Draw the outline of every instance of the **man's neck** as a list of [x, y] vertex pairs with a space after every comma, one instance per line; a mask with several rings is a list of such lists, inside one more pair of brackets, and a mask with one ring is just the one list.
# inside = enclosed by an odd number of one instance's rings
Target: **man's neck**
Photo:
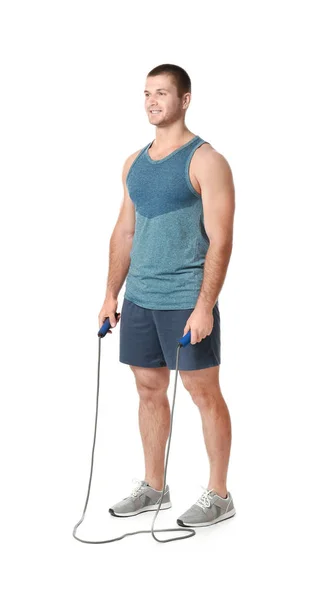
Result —
[[185, 127], [177, 127], [173, 127], [165, 128], [156, 128], [156, 137], [152, 145], [153, 148], [158, 151], [162, 151], [167, 150], [173, 147], [178, 147], [183, 145], [193, 138], [195, 134], [194, 134]]

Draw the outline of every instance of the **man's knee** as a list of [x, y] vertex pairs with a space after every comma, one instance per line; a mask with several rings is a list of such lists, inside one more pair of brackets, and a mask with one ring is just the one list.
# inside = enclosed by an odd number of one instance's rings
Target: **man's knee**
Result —
[[137, 367], [131, 366], [131, 370], [133, 371], [138, 392], [143, 399], [147, 398], [151, 398], [156, 394], [162, 394], [166, 393], [169, 385], [170, 376], [170, 372], [167, 367], [151, 368]]
[[193, 400], [197, 404], [201, 404], [210, 402], [210, 398], [214, 396], [220, 388], [218, 374], [219, 370], [219, 366], [215, 366], [204, 369], [187, 371], [179, 371], [184, 387], [190, 394]]

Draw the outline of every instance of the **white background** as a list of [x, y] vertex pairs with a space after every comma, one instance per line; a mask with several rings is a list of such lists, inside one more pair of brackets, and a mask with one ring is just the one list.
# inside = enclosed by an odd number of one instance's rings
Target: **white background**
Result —
[[[215, 593], [218, 597], [264, 599], [333, 598], [334, 478], [333, 410], [334, 406], [334, 152], [333, 25], [330, 2], [220, 2], [116, 3], [65, 1], [3, 2], [0, 15], [1, 89], [1, 385], [2, 389], [1, 448], [1, 531], [4, 598], [108, 598], [125, 596], [171, 598]], [[201, 529], [189, 540], [160, 544], [149, 534], [132, 536], [111, 544], [82, 545], [72, 537], [72, 529], [82, 516], [89, 478], [95, 410], [98, 345], [98, 317], [106, 287], [109, 241], [122, 201], [121, 171], [125, 158], [154, 139], [155, 132], [144, 111], [145, 74], [164, 61], [181, 65], [192, 78], [192, 101], [186, 117], [187, 126], [225, 156], [234, 174], [236, 205], [233, 254], [219, 299], [222, 331], [221, 389], [230, 411], [233, 437], [227, 484], [235, 503], [236, 517], [217, 525]], [[130, 519], [111, 519], [107, 507], [130, 493], [133, 477], [142, 478], [144, 466], [138, 423], [138, 398], [131, 369], [118, 361], [119, 326], [102, 341], [100, 407], [92, 489], [85, 520], [78, 531], [79, 537], [94, 540], [113, 538], [127, 531], [152, 528], [152, 512]], [[173, 507], [157, 516], [155, 528], [177, 527], [176, 518], [195, 502], [208, 482], [208, 464], [199, 414], [179, 377], [167, 478]], [[175, 372], [171, 373], [169, 396], [171, 403]], [[118, 311], [122, 307], [124, 288], [120, 292]]]

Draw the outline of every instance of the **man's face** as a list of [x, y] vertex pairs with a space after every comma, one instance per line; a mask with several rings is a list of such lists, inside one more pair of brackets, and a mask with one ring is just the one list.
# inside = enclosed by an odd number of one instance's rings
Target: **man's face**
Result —
[[186, 95], [184, 94], [183, 98], [178, 98], [177, 93], [177, 89], [172, 79], [169, 75], [162, 75], [147, 77], [144, 90], [145, 100], [145, 109], [148, 115], [149, 121], [152, 124], [159, 127], [163, 127], [185, 117], [185, 109], [183, 105], [190, 94]]

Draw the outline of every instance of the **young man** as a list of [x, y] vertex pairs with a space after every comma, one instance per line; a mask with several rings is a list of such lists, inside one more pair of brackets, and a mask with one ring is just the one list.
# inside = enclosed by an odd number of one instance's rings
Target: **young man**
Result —
[[[120, 317], [120, 362], [128, 364], [134, 374], [139, 397], [139, 423], [145, 458], [145, 479], [139, 481], [130, 496], [108, 510], [114, 516], [130, 516], [157, 509], [163, 487], [165, 450], [170, 428], [170, 408], [167, 396], [170, 374], [176, 367], [177, 340], [191, 330], [191, 343], [180, 351], [179, 372], [183, 383], [200, 411], [205, 442], [210, 464], [209, 484], [195, 504], [178, 518], [177, 523], [184, 526], [206, 526], [226, 519], [236, 514], [231, 494], [227, 491], [226, 482], [231, 443], [231, 425], [229, 412], [219, 385], [220, 345], [220, 319], [218, 296], [224, 281], [232, 250], [235, 203], [233, 177], [228, 161], [207, 142], [186, 127], [185, 115], [191, 99], [191, 82], [187, 73], [177, 65], [165, 64], [152, 69], [147, 76], [145, 86], [145, 109], [150, 122], [156, 129], [155, 140], [127, 158], [123, 170], [124, 199], [110, 242], [110, 262], [105, 301], [99, 315], [99, 328], [108, 315], [112, 328]], [[121, 315], [116, 321], [117, 297], [128, 273]], [[171, 508], [169, 485], [167, 485], [160, 509]], [[207, 110], [214, 111], [213, 97], [209, 95]]]

